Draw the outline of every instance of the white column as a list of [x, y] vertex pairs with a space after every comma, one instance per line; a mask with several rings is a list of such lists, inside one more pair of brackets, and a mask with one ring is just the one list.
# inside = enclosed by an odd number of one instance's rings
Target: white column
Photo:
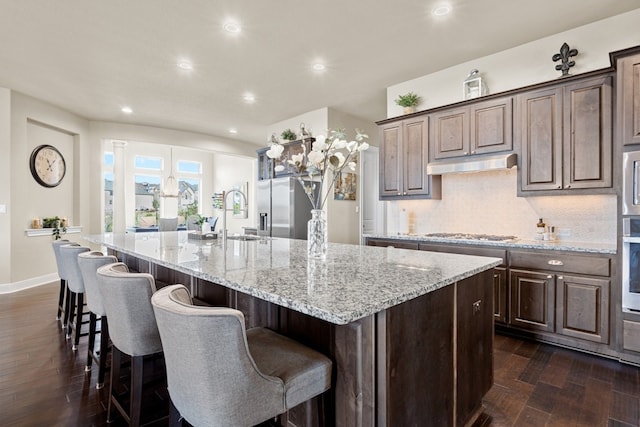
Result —
[[113, 186], [113, 233], [125, 233], [126, 229], [125, 189], [125, 176], [126, 166], [125, 151], [126, 141], [113, 140], [114, 163], [113, 166], [114, 179]]

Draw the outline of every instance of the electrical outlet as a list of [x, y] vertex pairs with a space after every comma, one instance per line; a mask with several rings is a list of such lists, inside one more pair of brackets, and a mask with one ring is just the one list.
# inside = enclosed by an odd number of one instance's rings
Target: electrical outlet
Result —
[[6, 204], [0, 204], [0, 214], [6, 214], [7, 212]]
[[556, 233], [558, 237], [565, 237], [563, 238], [571, 237], [572, 233], [572, 229], [568, 228], [558, 228]]

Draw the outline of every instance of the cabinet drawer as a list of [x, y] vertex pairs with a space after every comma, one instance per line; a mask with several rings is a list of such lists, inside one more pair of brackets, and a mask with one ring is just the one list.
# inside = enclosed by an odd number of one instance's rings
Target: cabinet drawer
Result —
[[503, 261], [502, 266], [506, 265], [506, 250], [504, 249], [476, 247], [452, 245], [420, 243], [419, 248], [420, 250], [436, 252], [442, 252], [467, 255], [483, 256], [490, 257], [501, 258]]
[[535, 269], [565, 273], [574, 273], [609, 277], [611, 273], [610, 262], [610, 258], [604, 257], [578, 255], [556, 254], [544, 253], [546, 254], [514, 251], [510, 251], [510, 266], [518, 268]]

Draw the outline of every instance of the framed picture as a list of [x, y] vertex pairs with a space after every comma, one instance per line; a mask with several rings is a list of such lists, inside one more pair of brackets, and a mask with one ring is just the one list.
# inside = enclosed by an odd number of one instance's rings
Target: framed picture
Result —
[[353, 173], [340, 172], [336, 178], [334, 189], [334, 200], [349, 200], [354, 201], [356, 200], [357, 182], [357, 175]]
[[243, 193], [241, 194], [236, 191], [234, 191], [232, 195], [233, 211], [233, 217], [240, 218], [248, 218], [247, 204], [246, 201], [248, 185], [248, 181], [243, 183], [240, 183], [233, 186], [233, 190], [237, 190]]

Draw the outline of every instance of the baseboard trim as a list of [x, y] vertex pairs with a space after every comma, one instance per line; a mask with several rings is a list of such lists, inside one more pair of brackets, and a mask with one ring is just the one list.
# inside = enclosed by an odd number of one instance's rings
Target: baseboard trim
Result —
[[0, 284], [0, 294], [7, 294], [16, 292], [30, 288], [47, 284], [53, 282], [61, 280], [56, 272], [49, 274], [16, 282], [10, 283]]

